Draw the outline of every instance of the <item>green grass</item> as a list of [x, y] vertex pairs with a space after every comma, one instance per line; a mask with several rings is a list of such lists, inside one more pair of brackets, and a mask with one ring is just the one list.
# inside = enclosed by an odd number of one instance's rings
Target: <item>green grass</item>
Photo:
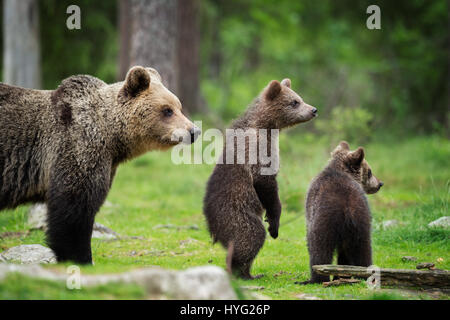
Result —
[[[202, 213], [202, 202], [206, 183], [213, 165], [172, 165], [170, 152], [152, 152], [120, 167], [107, 200], [113, 205], [103, 206], [97, 216], [97, 221], [111, 228], [120, 234], [140, 238], [115, 241], [93, 240], [92, 245], [95, 266], [82, 267], [82, 273], [120, 272], [140, 267], [159, 266], [172, 269], [179, 269], [210, 264], [225, 267], [225, 250], [218, 245], [212, 245]], [[379, 193], [368, 197], [372, 209], [373, 223], [373, 253], [375, 265], [386, 268], [415, 268], [415, 262], [402, 262], [401, 257], [407, 255], [418, 257], [418, 262], [434, 262], [439, 269], [450, 269], [450, 231], [428, 228], [427, 223], [448, 214], [450, 185], [450, 141], [434, 136], [398, 141], [393, 139], [365, 144], [366, 155], [375, 175], [386, 183]], [[370, 291], [363, 283], [330, 288], [314, 285], [299, 286], [293, 282], [307, 280], [309, 276], [308, 256], [305, 237], [304, 200], [309, 182], [323, 168], [334, 145], [301, 129], [282, 134], [280, 138], [281, 166], [278, 180], [283, 208], [279, 238], [275, 240], [269, 237], [255, 261], [252, 272], [256, 274], [263, 273], [265, 277], [252, 281], [235, 280], [234, 286], [250, 285], [265, 286], [259, 293], [274, 299], [296, 299], [299, 294], [311, 295], [325, 299], [412, 299], [449, 298], [445, 295], [431, 296], [421, 290], [413, 294], [398, 290]], [[113, 285], [72, 292], [61, 285], [30, 279], [15, 275], [0, 283], [0, 299], [53, 298], [72, 299], [145, 298], [144, 293], [137, 287]], [[26, 231], [27, 206], [0, 213], [0, 231]], [[0, 239], [0, 251], [16, 245], [35, 243], [45, 244], [42, 231], [34, 231], [17, 238]], [[385, 230], [378, 227], [382, 220], [395, 219], [400, 222], [400, 226]], [[198, 230], [185, 228], [175, 229], [154, 228], [161, 224], [171, 224], [182, 227], [196, 225]]]

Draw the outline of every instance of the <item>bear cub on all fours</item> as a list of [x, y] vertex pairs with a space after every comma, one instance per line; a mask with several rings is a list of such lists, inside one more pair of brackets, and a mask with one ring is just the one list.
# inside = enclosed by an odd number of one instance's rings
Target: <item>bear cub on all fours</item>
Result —
[[368, 266], [372, 265], [371, 237], [370, 231], [371, 227], [371, 214], [365, 193], [372, 194], [379, 191], [383, 183], [374, 176], [370, 167], [365, 158], [364, 148], [360, 147], [355, 151], [351, 151], [347, 142], [343, 140], [331, 154], [331, 159], [328, 165], [311, 183], [307, 196], [306, 204], [307, 238], [310, 259], [311, 279], [305, 283], [316, 283], [328, 281], [330, 277], [319, 275], [313, 271], [312, 266], [332, 263], [333, 253], [337, 251], [337, 264], [344, 265]]
[[[228, 251], [227, 264], [233, 273], [243, 278], [250, 279], [255, 278], [249, 273], [252, 263], [265, 241], [266, 233], [262, 220], [262, 214], [265, 209], [271, 237], [277, 238], [281, 211], [281, 204], [279, 198], [276, 177], [278, 166], [272, 171], [265, 171], [267, 165], [258, 158], [255, 162], [250, 162], [250, 137], [241, 150], [245, 149], [245, 161], [233, 161], [240, 156], [234, 138], [228, 143], [228, 132], [224, 146], [223, 153], [223, 164], [217, 164], [208, 182], [204, 203], [204, 213], [206, 217], [209, 230], [214, 241], [219, 241]], [[266, 144], [266, 150], [270, 151], [271, 164], [278, 163], [278, 144], [274, 142], [272, 149], [272, 129], [280, 129], [313, 119], [316, 115], [317, 109], [305, 103], [298, 94], [291, 90], [291, 84], [289, 79], [284, 79], [281, 83], [275, 80], [271, 81], [242, 116], [233, 123], [231, 131], [235, 132], [242, 131], [246, 132], [254, 130], [258, 147], [262, 144]], [[259, 129], [266, 129], [267, 135], [263, 138], [263, 130]]]

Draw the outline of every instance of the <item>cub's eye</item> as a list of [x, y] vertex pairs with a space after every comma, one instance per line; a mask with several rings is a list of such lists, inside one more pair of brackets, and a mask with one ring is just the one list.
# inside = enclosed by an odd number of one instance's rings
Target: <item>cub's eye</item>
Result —
[[369, 180], [372, 176], [372, 172], [369, 168], [368, 175]]
[[289, 104], [293, 107], [295, 107], [299, 105], [299, 101], [295, 100], [293, 101]]
[[169, 117], [173, 115], [173, 110], [170, 108], [165, 108], [164, 110], [163, 108], [163, 112], [162, 110], [164, 116]]

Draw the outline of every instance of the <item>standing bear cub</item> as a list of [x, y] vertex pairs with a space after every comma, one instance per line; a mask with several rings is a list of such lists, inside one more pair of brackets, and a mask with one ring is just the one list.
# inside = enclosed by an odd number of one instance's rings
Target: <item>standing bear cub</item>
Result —
[[312, 182], [307, 195], [306, 206], [307, 234], [308, 247], [310, 259], [311, 279], [304, 283], [315, 283], [329, 281], [329, 277], [319, 275], [313, 271], [312, 266], [323, 264], [332, 264], [333, 252], [337, 250], [337, 264], [342, 265], [352, 265], [369, 267], [372, 263], [371, 240], [370, 230], [371, 226], [371, 214], [365, 193], [370, 194], [376, 193], [384, 185], [372, 173], [370, 166], [364, 158], [364, 150], [361, 146], [355, 151], [350, 151], [348, 143], [343, 140], [331, 154], [331, 159], [328, 165]]
[[59, 261], [70, 260], [79, 263], [92, 263], [91, 238], [95, 215], [106, 198], [119, 164], [154, 149], [166, 149], [178, 143], [186, 134], [193, 142], [200, 131], [182, 113], [179, 99], [165, 88], [157, 71], [151, 68], [134, 67], [128, 71], [125, 81], [109, 85], [98, 79], [87, 75], [73, 76], [64, 80], [58, 88], [50, 91], [27, 89], [0, 84], [0, 209], [13, 208], [26, 202], [46, 202], [48, 207], [48, 217], [47, 242]]
[[[309, 121], [316, 116], [317, 109], [303, 102], [300, 96], [291, 89], [290, 79], [284, 79], [281, 83], [273, 79], [255, 100], [242, 117], [235, 121], [232, 126], [227, 132], [222, 157], [223, 161], [217, 164], [208, 182], [204, 203], [204, 213], [206, 217], [209, 230], [214, 241], [219, 241], [228, 251], [227, 263], [232, 272], [243, 278], [250, 279], [255, 278], [249, 273], [252, 263], [265, 241], [266, 232], [262, 220], [262, 214], [265, 209], [271, 237], [277, 238], [281, 211], [276, 175], [278, 170], [278, 130], [303, 122]], [[275, 169], [269, 170], [267, 161], [262, 161], [261, 153], [255, 160], [256, 147], [270, 151], [271, 164]], [[253, 141], [253, 149], [249, 142]]]

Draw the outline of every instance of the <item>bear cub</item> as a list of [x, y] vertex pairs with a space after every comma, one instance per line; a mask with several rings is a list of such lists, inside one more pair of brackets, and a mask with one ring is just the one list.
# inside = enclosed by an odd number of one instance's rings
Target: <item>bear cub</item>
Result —
[[[225, 142], [222, 157], [227, 159], [217, 164], [208, 182], [204, 203], [204, 212], [210, 232], [214, 242], [218, 241], [228, 250], [227, 263], [229, 270], [238, 276], [247, 279], [255, 278], [249, 273], [252, 263], [265, 241], [266, 233], [262, 220], [263, 211], [266, 210], [266, 218], [269, 224], [269, 233], [273, 238], [277, 238], [281, 211], [281, 204], [279, 198], [276, 177], [278, 166], [271, 172], [264, 172], [263, 168], [267, 169], [267, 164], [258, 158], [255, 162], [250, 161], [251, 156], [250, 145], [251, 135], [244, 137], [249, 139], [243, 145], [245, 159], [240, 163], [234, 159], [240, 157], [234, 138], [229, 140], [229, 132], [248, 132], [254, 130], [255, 134], [255, 140], [258, 145], [265, 144], [270, 153], [272, 163], [278, 163], [278, 147], [271, 148], [276, 133], [272, 135], [273, 129], [277, 130], [313, 119], [316, 115], [317, 109], [305, 103], [300, 96], [291, 89], [291, 83], [289, 79], [284, 79], [281, 83], [275, 80], [271, 81], [268, 85], [248, 108], [244, 115], [233, 123], [231, 130], [227, 130], [227, 138]], [[262, 129], [266, 129], [267, 135], [262, 139]]]
[[374, 176], [370, 167], [365, 158], [364, 148], [360, 147], [354, 151], [350, 151], [349, 144], [343, 140], [331, 154], [331, 159], [328, 165], [311, 183], [307, 196], [306, 204], [307, 238], [310, 259], [311, 279], [304, 283], [318, 283], [328, 281], [330, 277], [319, 275], [313, 271], [312, 266], [332, 263], [333, 253], [337, 251], [337, 264], [344, 265], [368, 266], [372, 265], [371, 239], [370, 231], [371, 227], [371, 214], [365, 193], [370, 194], [377, 193], [384, 184]]

